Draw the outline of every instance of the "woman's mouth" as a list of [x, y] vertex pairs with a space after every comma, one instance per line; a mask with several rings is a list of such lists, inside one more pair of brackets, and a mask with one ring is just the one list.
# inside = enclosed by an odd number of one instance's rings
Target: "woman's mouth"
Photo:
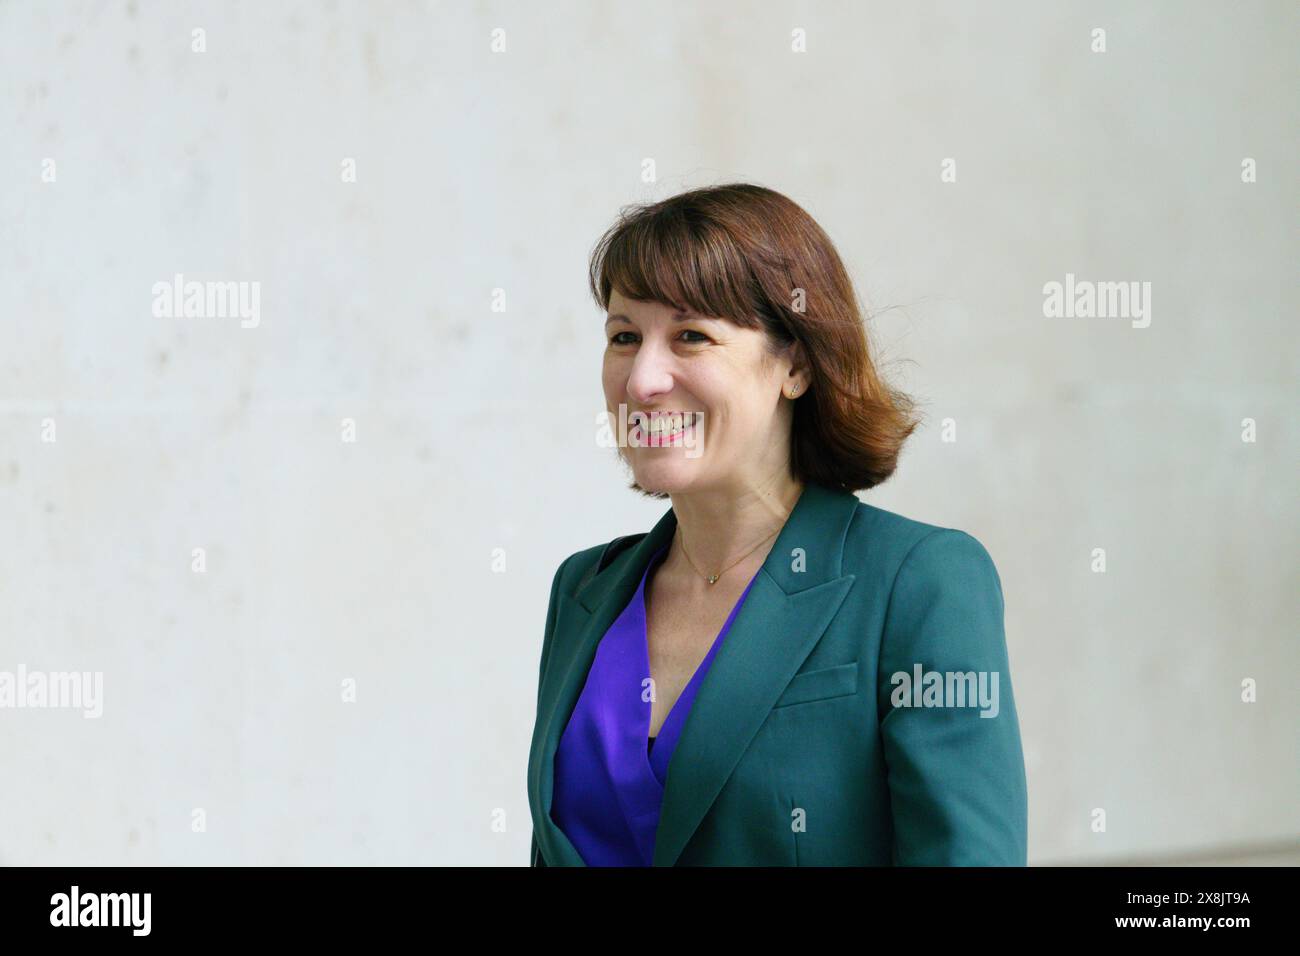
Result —
[[634, 414], [628, 433], [629, 443], [640, 447], [656, 447], [681, 445], [687, 437], [694, 437], [697, 428], [702, 421], [704, 412], [683, 412], [641, 413]]

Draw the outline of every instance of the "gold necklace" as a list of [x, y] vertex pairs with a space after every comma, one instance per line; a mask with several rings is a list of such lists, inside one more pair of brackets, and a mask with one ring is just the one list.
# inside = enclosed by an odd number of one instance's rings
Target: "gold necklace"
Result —
[[685, 548], [684, 537], [681, 533], [680, 525], [677, 526], [677, 533], [681, 540], [681, 549], [689, 564], [697, 573], [706, 578], [708, 584], [713, 585], [728, 570], [750, 555], [760, 546], [779, 532], [780, 528], [770, 534], [739, 558], [721, 570], [716, 574], [708, 575], [700, 571], [691, 559]]

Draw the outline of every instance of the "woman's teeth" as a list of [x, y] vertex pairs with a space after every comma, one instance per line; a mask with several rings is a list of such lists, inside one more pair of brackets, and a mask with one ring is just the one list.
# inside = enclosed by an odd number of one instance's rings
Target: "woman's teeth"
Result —
[[638, 432], [653, 438], [670, 438], [695, 425], [702, 419], [703, 412], [674, 412], [672, 413], [658, 413], [647, 416], [640, 416], [635, 422]]

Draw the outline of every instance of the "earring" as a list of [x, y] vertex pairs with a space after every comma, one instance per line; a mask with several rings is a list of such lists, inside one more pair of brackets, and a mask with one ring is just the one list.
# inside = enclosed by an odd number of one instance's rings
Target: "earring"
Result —
[[793, 386], [788, 395], [789, 398], [793, 399], [799, 390], [799, 386], [797, 384]]

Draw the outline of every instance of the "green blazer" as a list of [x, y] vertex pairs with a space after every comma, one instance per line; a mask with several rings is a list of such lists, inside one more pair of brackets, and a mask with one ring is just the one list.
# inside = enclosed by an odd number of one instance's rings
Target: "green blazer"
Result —
[[[694, 699], [668, 769], [653, 865], [1026, 865], [1027, 786], [1006, 648], [1000, 578], [984, 546], [966, 532], [926, 524], [861, 502], [855, 495], [808, 483], [775, 542]], [[671, 507], [650, 531], [573, 553], [560, 565], [552, 584], [541, 654], [537, 708], [527, 774], [534, 866], [584, 866], [573, 845], [550, 817], [555, 752], [603, 635], [633, 595], [651, 557], [674, 533], [676, 519]]]

